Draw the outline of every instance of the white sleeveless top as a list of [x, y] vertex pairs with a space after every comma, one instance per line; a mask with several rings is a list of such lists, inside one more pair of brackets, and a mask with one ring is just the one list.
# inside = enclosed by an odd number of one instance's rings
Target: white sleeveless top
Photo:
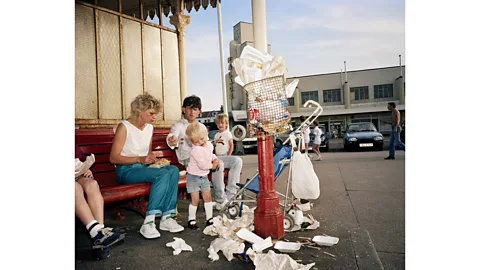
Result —
[[[124, 124], [127, 130], [127, 134], [125, 143], [121, 152], [121, 156], [132, 157], [143, 156], [147, 156], [149, 151], [151, 138], [153, 133], [153, 127], [151, 124], [147, 124], [143, 130], [139, 130], [138, 128], [126, 120], [121, 120], [123, 121], [119, 122]], [[116, 131], [117, 125], [113, 128], [114, 134]]]

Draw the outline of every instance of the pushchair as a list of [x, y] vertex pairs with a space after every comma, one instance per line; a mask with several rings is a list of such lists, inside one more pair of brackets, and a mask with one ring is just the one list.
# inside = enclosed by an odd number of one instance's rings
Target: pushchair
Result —
[[[256, 199], [253, 195], [249, 195], [246, 191], [249, 191], [257, 195], [260, 187], [258, 168], [257, 172], [243, 184], [238, 183], [239, 189], [233, 199], [224, 206], [221, 211], [226, 213], [232, 219], [242, 215], [243, 203], [256, 203]], [[294, 209], [296, 201], [290, 189], [291, 181], [291, 168], [290, 168], [286, 186], [286, 193], [284, 194], [277, 191], [280, 201], [280, 205], [284, 212], [284, 229], [287, 230], [291, 229], [295, 224], [295, 211]], [[290, 142], [290, 138], [287, 138], [281, 146], [274, 151], [274, 180], [276, 181], [285, 169], [290, 163], [293, 152], [297, 149], [292, 149]], [[292, 132], [297, 140], [302, 136], [304, 130], [310, 126], [320, 115], [323, 112], [323, 108], [316, 102], [309, 99], [304, 105], [304, 107], [312, 107], [312, 105], [317, 107], [310, 115], [296, 130], [292, 131]]]

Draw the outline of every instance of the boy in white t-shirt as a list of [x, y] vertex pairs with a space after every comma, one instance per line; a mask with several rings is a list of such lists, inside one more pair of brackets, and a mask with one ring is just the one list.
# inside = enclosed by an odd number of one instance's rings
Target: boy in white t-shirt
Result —
[[243, 164], [243, 160], [237, 156], [231, 156], [233, 151], [233, 137], [231, 133], [228, 129], [228, 118], [224, 113], [217, 116], [215, 121], [219, 131], [214, 138], [215, 154], [219, 160], [223, 161], [224, 167], [229, 169], [228, 182], [225, 193], [225, 185], [223, 181], [214, 184], [215, 193], [219, 193], [220, 198], [226, 195], [226, 202], [221, 204], [216, 205], [217, 210], [221, 210], [229, 200], [233, 200], [237, 190], [237, 184], [240, 180], [240, 175]]

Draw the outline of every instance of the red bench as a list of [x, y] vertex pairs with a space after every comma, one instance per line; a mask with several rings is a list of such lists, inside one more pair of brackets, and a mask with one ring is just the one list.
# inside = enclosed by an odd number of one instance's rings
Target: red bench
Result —
[[[95, 179], [99, 183], [101, 192], [103, 196], [105, 204], [110, 204], [118, 202], [122, 202], [116, 209], [118, 219], [124, 219], [120, 212], [120, 207], [134, 210], [144, 216], [146, 212], [151, 183], [142, 183], [121, 185], [116, 182], [115, 167], [110, 163], [109, 159], [111, 147], [113, 142], [114, 134], [112, 129], [83, 129], [75, 131], [75, 142], [81, 149], [84, 154], [88, 155], [93, 153], [95, 156], [95, 162], [91, 169]], [[152, 149], [154, 154], [159, 158], [165, 158], [170, 160], [170, 164], [178, 167], [180, 171], [185, 169], [183, 165], [179, 164], [174, 150], [170, 149], [167, 145], [166, 140], [169, 130], [163, 129], [155, 129], [152, 141]], [[179, 197], [186, 199], [186, 176], [179, 177]], [[228, 179], [228, 169], [225, 169], [225, 173], [224, 177]]]

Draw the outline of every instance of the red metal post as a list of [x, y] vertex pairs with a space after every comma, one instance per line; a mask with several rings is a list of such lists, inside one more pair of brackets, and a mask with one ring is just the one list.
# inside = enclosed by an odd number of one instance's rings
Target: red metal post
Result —
[[278, 195], [275, 190], [274, 183], [273, 145], [272, 136], [266, 136], [264, 132], [258, 130], [257, 135], [258, 163], [260, 189], [257, 198], [257, 207], [255, 210], [254, 215], [255, 233], [263, 238], [272, 237], [272, 239], [278, 239], [284, 236], [284, 232], [283, 213], [280, 208]]

